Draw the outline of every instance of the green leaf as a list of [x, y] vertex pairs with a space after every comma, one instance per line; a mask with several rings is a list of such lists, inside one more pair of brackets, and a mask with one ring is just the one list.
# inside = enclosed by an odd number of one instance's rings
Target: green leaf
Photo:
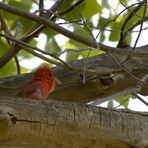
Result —
[[[87, 48], [87, 46], [74, 40], [70, 39], [64, 46], [66, 48], [83, 48]], [[67, 47], [67, 43], [68, 43], [68, 47]], [[70, 47], [69, 46], [70, 43]]]
[[0, 77], [4, 77], [14, 75], [18, 74], [16, 72], [16, 68], [15, 64], [14, 59], [13, 59], [9, 61], [5, 66], [0, 69]]
[[79, 56], [79, 53], [75, 52], [77, 53], [72, 52], [68, 52], [66, 55], [66, 60], [67, 62], [76, 60]]
[[73, 0], [65, 0], [62, 4], [62, 6], [60, 6], [60, 10], [58, 11], [62, 12], [66, 10], [73, 4]]
[[34, 39], [33, 38], [30, 42], [29, 40], [29, 44], [34, 47], [36, 46], [38, 42]]
[[109, 21], [110, 23], [110, 19], [102, 17], [100, 17], [99, 20], [98, 27], [97, 25], [98, 29], [102, 29], [102, 27], [104, 27]]
[[14, 24], [14, 22], [16, 22], [16, 20], [20, 17], [18, 16], [17, 16], [11, 13], [9, 13], [5, 11], [3, 11], [3, 16], [5, 19], [8, 27], [12, 27], [10, 26]]
[[33, 55], [26, 51], [22, 49], [19, 53], [18, 56], [22, 57], [21, 58], [21, 59], [25, 59], [28, 58], [29, 59], [33, 57]]
[[[20, 29], [21, 33], [22, 31], [22, 36], [33, 26], [33, 22], [31, 20], [24, 18], [19, 18], [18, 21], [19, 22], [23, 25], [22, 26]], [[14, 27], [16, 27], [15, 25]]]
[[9, 47], [9, 46], [6, 40], [2, 38], [0, 38], [0, 47], [1, 45], [0, 52], [0, 56], [1, 56], [8, 51]]
[[[80, 53], [80, 52], [67, 52], [66, 55], [66, 61], [68, 61], [66, 62], [75, 60], [79, 57]], [[67, 48], [72, 48], [72, 49], [76, 48], [74, 43], [73, 45], [71, 41], [72, 41], [72, 39], [69, 43], [69, 41], [65, 43], [64, 47]]]
[[127, 95], [125, 96], [121, 96], [116, 99], [117, 102], [126, 108], [127, 108], [129, 103], [129, 99], [131, 98], [131, 95]]
[[132, 39], [132, 35], [128, 33], [126, 37], [126, 41], [130, 46]]
[[45, 27], [45, 29], [43, 29], [42, 33], [46, 34], [47, 36], [47, 38], [53, 37], [54, 36], [58, 34], [59, 34], [59, 33], [48, 27]]
[[[24, 50], [26, 49], [21, 49], [21, 50], [18, 54], [19, 57], [20, 55], [21, 59], [29, 58], [27, 59], [29, 59], [33, 57], [33, 55], [26, 51]], [[38, 42], [34, 39], [33, 39], [28, 43], [33, 47], [35, 47], [37, 43]], [[33, 50], [33, 49], [32, 48], [32, 50]]]
[[102, 32], [100, 34], [100, 42], [102, 43], [105, 39], [105, 34], [106, 33]]
[[85, 6], [82, 12], [82, 16], [83, 16], [87, 19], [89, 20], [91, 17], [97, 13], [100, 13], [102, 9], [102, 7], [98, 4], [96, 0], [85, 0], [84, 3], [85, 1]]
[[111, 29], [114, 30], [110, 33], [109, 38], [110, 41], [118, 41], [120, 37], [121, 24], [116, 22], [114, 24], [113, 22]]
[[76, 34], [78, 34], [85, 37], [86, 38], [91, 39], [92, 37], [91, 38], [89, 31], [88, 33], [88, 29], [87, 31], [85, 27], [82, 27], [77, 25], [73, 25], [74, 29], [73, 33], [74, 32]]
[[[137, 22], [143, 17], [144, 7], [141, 7], [141, 9], [138, 9], [140, 10], [136, 12], [130, 20], [129, 19], [126, 25], [125, 28], [126, 29], [130, 27], [134, 25], [132, 24], [135, 24]], [[133, 8], [134, 10], [136, 6], [137, 8], [137, 5], [135, 6], [129, 9], [131, 10], [129, 11], [123, 15], [123, 18], [126, 19], [133, 10]], [[146, 16], [148, 13], [147, 11]]]
[[14, 1], [10, 0], [9, 0], [8, 4], [18, 8], [21, 9], [25, 10], [29, 10], [32, 6], [32, 1], [30, 0], [12, 0]]
[[[85, 1], [82, 2], [82, 3], [77, 6], [73, 9], [72, 9], [65, 14], [64, 13], [64, 17], [70, 20], [77, 20], [81, 19], [80, 14], [82, 15], [82, 10], [83, 10], [85, 6], [84, 5]], [[64, 2], [60, 10], [62, 12], [67, 10], [73, 6], [76, 2], [77, 1], [71, 0], [65, 0], [65, 4]]]
[[84, 58], [88, 57], [88, 53], [89, 54], [89, 58], [90, 57], [98, 55], [105, 53], [104, 52], [100, 50], [93, 50], [93, 48], [90, 52], [89, 50], [81, 52], [80, 56], [81, 54], [83, 58]]
[[61, 50], [61, 49], [58, 44], [54, 37], [53, 38], [49, 38], [49, 39], [45, 47], [46, 50], [50, 52], [60, 52]]

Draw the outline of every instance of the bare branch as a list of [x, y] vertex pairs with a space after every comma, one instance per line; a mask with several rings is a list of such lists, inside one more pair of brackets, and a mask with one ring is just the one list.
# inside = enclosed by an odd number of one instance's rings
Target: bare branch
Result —
[[[59, 32], [66, 36], [75, 40], [91, 47], [97, 48], [96, 46], [96, 42], [90, 40], [83, 37], [79, 35], [77, 35], [59, 26], [53, 22], [42, 17], [31, 14], [25, 11], [23, 11], [14, 7], [6, 5], [7, 4], [1, 3], [0, 4], [0, 8], [9, 12], [25, 17], [33, 20], [39, 23], [46, 25]], [[110, 51], [112, 53], [118, 53], [126, 55], [139, 56], [147, 56], [147, 54], [143, 53], [128, 51], [130, 50], [125, 50], [123, 49], [110, 47], [102, 44], [99, 44], [101, 50], [108, 52]], [[15, 49], [9, 51], [9, 54], [3, 56], [0, 60], [0, 67], [1, 67], [10, 59], [12, 55], [16, 54], [20, 49], [17, 47], [13, 48]], [[130, 47], [129, 49], [131, 49]]]
[[[16, 56], [16, 54], [20, 49], [20, 47], [16, 46], [18, 47], [13, 46], [7, 51], [9, 52], [5, 52], [7, 53], [3, 55], [0, 59], [0, 67], [3, 67], [15, 54]], [[32, 28], [22, 39], [23, 41], [27, 42], [39, 33], [44, 27], [44, 25], [35, 24]], [[49, 17], [53, 14], [49, 13], [50, 12], [51, 10], [52, 12], [56, 11], [63, 1], [64, 0], [57, 0], [57, 2], [50, 8], [49, 12], [47, 11], [47, 14], [45, 14], [45, 17]]]
[[[128, 14], [128, 16], [125, 20], [121, 28], [120, 40], [119, 41], [117, 47], [121, 47], [121, 46], [125, 47], [128, 46], [126, 42], [126, 38], [127, 32], [122, 32], [124, 31], [127, 24], [133, 16], [135, 16], [137, 11], [142, 7], [144, 3], [143, 2], [139, 3], [139, 4], [133, 11], [129, 11], [131, 12], [129, 16]], [[128, 9], [120, 0], [120, 3], [124, 5], [127, 9], [128, 10], [129, 10], [129, 6]]]
[[148, 106], [148, 103], [137, 94], [135, 93], [133, 93], [133, 97], [134, 96], [147, 106]]
[[[5, 37], [5, 38], [10, 40], [18, 44], [18, 46], [19, 46], [30, 53], [38, 57], [39, 57], [44, 60], [51, 63], [56, 65], [59, 66], [63, 67], [66, 68], [64, 67], [71, 69], [72, 69], [70, 66], [60, 59], [52, 54], [51, 54], [36, 47], [33, 47], [22, 41], [16, 40], [15, 38], [1, 34], [0, 35], [0, 36]], [[52, 59], [47, 58], [41, 55], [36, 52], [35, 52], [32, 50], [30, 49], [35, 49], [35, 50], [47, 55], [51, 56], [57, 59], [63, 63], [63, 64], [60, 63], [52, 60]]]
[[140, 37], [142, 31], [144, 20], [146, 13], [147, 5], [147, 1], [144, 2], [143, 0], [144, 4], [144, 8], [142, 20], [140, 27], [140, 28], [137, 38], [133, 47], [133, 50], [135, 50], [135, 48]]
[[[4, 19], [2, 15], [2, 12], [0, 12], [0, 21], [2, 25], [2, 28], [5, 34], [9, 36], [13, 37], [13, 36], [9, 30]], [[14, 55], [15, 63], [16, 63], [17, 73], [20, 74], [21, 73], [20, 70], [20, 65], [18, 59], [16, 55]], [[10, 47], [11, 46], [12, 46], [9, 40], [10, 39], [6, 39]]]
[[44, 0], [39, 0], [39, 8], [40, 12], [39, 10], [39, 15], [42, 16], [43, 14], [44, 4]]

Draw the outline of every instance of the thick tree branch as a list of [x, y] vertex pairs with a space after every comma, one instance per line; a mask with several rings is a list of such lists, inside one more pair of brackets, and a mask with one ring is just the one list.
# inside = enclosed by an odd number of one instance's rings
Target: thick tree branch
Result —
[[27, 146], [34, 147], [40, 145], [40, 147], [46, 147], [59, 148], [59, 144], [61, 148], [67, 148], [71, 147], [74, 148], [82, 147], [80, 148], [89, 147], [97, 148], [99, 147], [104, 148], [108, 147], [112, 148], [119, 147], [126, 148], [137, 147], [144, 147], [148, 145], [147, 139], [148, 135], [148, 119], [146, 113], [142, 113], [119, 111], [111, 110], [103, 108], [99, 108], [85, 105], [73, 103], [68, 103], [52, 101], [45, 101], [35, 100], [31, 101], [22, 99], [6, 98], [1, 97], [0, 100], [0, 142], [1, 146], [14, 146], [26, 148]]
[[[75, 61], [68, 64], [74, 69], [73, 71], [68, 69], [63, 69], [56, 67], [54, 68], [54, 72], [56, 76], [60, 81], [63, 84], [57, 86], [55, 91], [51, 94], [50, 93], [49, 99], [60, 99], [65, 101], [88, 102], [93, 101], [97, 99], [107, 98], [109, 99], [118, 96], [124, 92], [124, 95], [131, 93], [139, 93], [144, 95], [148, 95], [148, 84], [146, 80], [141, 86], [140, 89], [136, 89], [137, 87], [137, 80], [133, 78], [128, 74], [120, 69], [113, 60], [113, 59], [108, 56], [106, 53], [102, 55], [90, 58], [87, 59], [86, 77], [86, 82], [84, 85], [83, 80], [83, 69], [85, 62], [86, 59], [80, 60]], [[0, 94], [3, 96], [14, 96], [17, 90], [17, 88], [21, 86], [25, 81], [29, 79], [31, 75], [30, 74], [22, 76], [2, 79], [1, 78], [0, 85]], [[124, 63], [123, 66], [130, 72], [140, 79], [142, 79], [147, 73], [148, 68], [145, 65], [146, 59], [133, 57]], [[117, 54], [112, 55], [120, 62], [122, 58], [122, 56]], [[111, 83], [108, 84], [104, 83], [104, 82], [107, 78], [111, 79]], [[132, 91], [127, 91], [132, 87]], [[117, 79], [114, 78], [116, 77]], [[129, 83], [124, 83], [127, 82]]]

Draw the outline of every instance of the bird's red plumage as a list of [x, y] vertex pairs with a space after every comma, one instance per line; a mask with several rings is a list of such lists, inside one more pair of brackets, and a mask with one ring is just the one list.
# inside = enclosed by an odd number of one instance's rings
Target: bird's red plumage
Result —
[[25, 98], [38, 99], [47, 99], [49, 94], [54, 91], [56, 83], [56, 79], [57, 80], [54, 76], [52, 71], [46, 66], [42, 66], [37, 69], [33, 75], [31, 80], [27, 81], [23, 86], [18, 92], [16, 96], [19, 97]]

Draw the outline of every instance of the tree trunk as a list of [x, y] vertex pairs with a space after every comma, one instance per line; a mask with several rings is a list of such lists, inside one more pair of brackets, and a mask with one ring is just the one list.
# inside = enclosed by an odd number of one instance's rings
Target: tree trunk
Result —
[[147, 113], [140, 113], [128, 111], [121, 111], [111, 110], [99, 107], [90, 106], [81, 104], [72, 103], [55, 101], [49, 100], [45, 101], [37, 100], [29, 100], [1, 97], [0, 100], [0, 144], [3, 148], [12, 147], [17, 147], [30, 148], [34, 147], [71, 148], [118, 148], [124, 148], [139, 147], [148, 146], [148, 122]]

